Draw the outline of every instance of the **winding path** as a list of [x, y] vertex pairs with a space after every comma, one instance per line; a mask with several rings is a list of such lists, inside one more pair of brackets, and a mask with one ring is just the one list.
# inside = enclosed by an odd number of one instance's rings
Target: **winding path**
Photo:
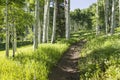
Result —
[[52, 71], [49, 75], [49, 80], [80, 80], [79, 77], [80, 73], [79, 75], [78, 62], [80, 58], [80, 56], [79, 55], [82, 47], [85, 42], [86, 41], [81, 41], [77, 43], [72, 45], [69, 49], [62, 57], [58, 63], [57, 66], [54, 67]]

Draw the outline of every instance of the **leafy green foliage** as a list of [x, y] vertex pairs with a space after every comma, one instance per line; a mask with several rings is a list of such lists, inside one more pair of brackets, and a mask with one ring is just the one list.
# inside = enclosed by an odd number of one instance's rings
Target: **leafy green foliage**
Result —
[[76, 25], [80, 25], [80, 28], [83, 29], [91, 29], [93, 27], [92, 18], [94, 15], [95, 17], [94, 12], [91, 12], [91, 8], [87, 8], [89, 9], [82, 9], [84, 10], [76, 9], [70, 13], [72, 21], [76, 21], [74, 22], [78, 24]]

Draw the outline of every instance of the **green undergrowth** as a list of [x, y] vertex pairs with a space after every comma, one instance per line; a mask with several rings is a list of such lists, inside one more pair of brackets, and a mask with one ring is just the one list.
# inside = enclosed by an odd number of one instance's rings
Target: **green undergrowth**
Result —
[[108, 36], [94, 36], [96, 35], [87, 36], [88, 38], [87, 37], [87, 42], [83, 48], [83, 49], [80, 55], [79, 67], [80, 71], [80, 80], [120, 80], [120, 35], [118, 34], [114, 34], [116, 35]]
[[80, 31], [79, 31], [71, 33], [71, 38], [68, 40], [59, 38], [61, 39], [59, 40], [58, 38], [57, 43], [62, 43], [66, 44], [70, 45], [68, 44], [73, 44], [80, 41], [81, 40], [88, 39], [92, 37], [93, 38], [95, 36], [89, 36], [94, 34], [96, 34], [92, 32], [94, 31], [87, 31], [83, 30], [85, 31], [82, 30]]
[[[63, 53], [68, 49], [68, 45], [66, 44], [41, 44], [38, 50], [34, 51], [36, 52], [27, 53], [27, 51], [25, 52], [19, 52], [15, 58], [10, 58], [8, 59], [4, 57], [0, 57], [0, 80], [48, 80], [48, 75], [51, 68], [51, 67], [55, 65], [56, 63], [60, 58]], [[27, 50], [29, 50], [28, 48]]]
[[[54, 44], [40, 44], [38, 50], [35, 51], [35, 53], [32, 49], [32, 46], [31, 45], [29, 46], [19, 48], [17, 53], [15, 57], [13, 58], [11, 57], [7, 58], [3, 57], [6, 55], [4, 55], [5, 51], [0, 51], [0, 80], [48, 80], [48, 75], [50, 72], [53, 66], [57, 65], [56, 64], [59, 60], [65, 51], [67, 51], [67, 50], [71, 44], [73, 44], [77, 42], [81, 39], [80, 36], [81, 34], [82, 36], [82, 32], [79, 32], [71, 34], [72, 38], [69, 40], [61, 39], [56, 41], [58, 42]], [[10, 52], [11, 53], [12, 53], [11, 49]]]

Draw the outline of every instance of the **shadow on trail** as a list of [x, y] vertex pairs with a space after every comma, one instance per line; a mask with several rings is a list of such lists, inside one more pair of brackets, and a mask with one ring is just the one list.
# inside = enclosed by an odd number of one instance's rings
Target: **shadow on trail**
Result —
[[57, 65], [53, 67], [53, 68], [50, 74], [49, 75], [49, 80], [79, 80], [80, 79], [79, 75], [81, 75], [79, 73], [78, 62], [80, 58], [79, 54], [83, 45], [85, 42], [86, 41], [81, 41], [71, 46], [67, 52], [63, 55]]

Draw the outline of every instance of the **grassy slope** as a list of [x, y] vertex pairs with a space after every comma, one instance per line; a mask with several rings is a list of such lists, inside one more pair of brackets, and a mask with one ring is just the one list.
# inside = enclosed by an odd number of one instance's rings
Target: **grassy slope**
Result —
[[106, 36], [95, 37], [94, 33], [92, 32], [86, 32], [80, 31], [80, 32], [72, 34], [72, 39], [68, 41], [64, 40], [64, 39], [57, 42], [57, 44], [52, 44], [54, 45], [48, 44], [41, 44], [38, 50], [34, 52], [33, 53], [32, 46], [28, 46], [19, 48], [18, 51], [17, 55], [15, 58], [11, 58], [7, 59], [4, 57], [4, 51], [0, 51], [0, 80], [8, 80], [9, 77], [9, 80], [32, 80], [35, 78], [39, 80], [47, 80], [47, 78], [52, 66], [56, 64], [56, 63], [64, 52], [68, 49], [69, 45], [79, 40], [80, 39], [86, 39], [87, 41], [87, 42], [83, 49], [81, 54], [79, 55], [81, 56], [79, 64], [80, 68], [80, 80], [115, 80], [120, 79], [120, 49], [120, 36], [118, 35], [111, 36], [105, 37]]
[[[61, 57], [61, 56], [68, 48], [70, 44], [74, 43], [79, 40], [78, 37], [80, 35], [77, 34], [77, 39], [76, 36], [72, 36], [74, 37], [68, 41], [67, 41], [64, 39], [60, 40], [60, 41], [58, 40], [56, 44], [41, 44], [39, 45], [39, 49], [36, 51], [34, 53], [31, 45], [29, 46], [25, 46], [17, 49], [16, 57], [14, 58], [10, 57], [9, 59], [5, 58], [5, 51], [0, 51], [0, 80], [30, 80], [36, 79], [39, 80], [46, 80], [48, 79], [48, 75], [50, 71], [52, 66], [54, 66]], [[10, 50], [10, 55], [12, 55], [12, 50]]]
[[51, 68], [57, 61], [66, 50], [68, 47], [68, 45], [66, 44], [52, 44], [54, 45], [48, 44], [41, 44], [38, 50], [34, 52], [29, 52], [30, 49], [31, 51], [31, 47], [21, 48], [23, 51], [19, 52], [15, 58], [6, 59], [5, 57], [0, 56], [0, 80], [9, 80], [7, 79], [12, 80], [33, 80], [34, 78], [40, 80], [47, 80], [47, 77], [49, 72]]
[[[80, 80], [119, 80], [120, 78], [120, 35], [118, 34], [116, 34], [112, 36], [101, 36], [97, 37], [93, 35], [88, 35], [87, 38], [87, 42], [83, 49], [81, 54], [79, 55], [81, 56], [79, 64], [80, 74]], [[90, 34], [92, 33], [87, 33]]]

